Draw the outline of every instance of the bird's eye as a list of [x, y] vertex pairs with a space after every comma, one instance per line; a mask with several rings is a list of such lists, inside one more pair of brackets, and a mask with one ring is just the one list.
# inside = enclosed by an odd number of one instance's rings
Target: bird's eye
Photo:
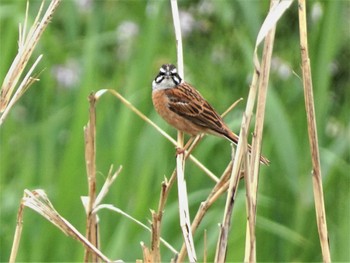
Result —
[[174, 85], [177, 85], [181, 83], [181, 79], [178, 74], [172, 74], [172, 78], [174, 83], [176, 84]]
[[155, 79], [156, 84], [157, 83], [159, 83], [164, 79], [163, 75], [164, 77], [164, 72], [163, 74], [159, 74]]
[[160, 74], [164, 75], [166, 72], [167, 71], [165, 67], [164, 69], [164, 64], [160, 69], [159, 74]]

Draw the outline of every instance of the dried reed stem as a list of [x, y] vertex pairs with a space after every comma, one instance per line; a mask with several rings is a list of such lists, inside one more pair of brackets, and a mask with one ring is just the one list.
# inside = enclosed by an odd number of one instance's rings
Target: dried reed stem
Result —
[[16, 258], [18, 251], [19, 246], [22, 232], [23, 226], [23, 219], [24, 205], [22, 201], [21, 199], [17, 215], [17, 220], [15, 233], [12, 247], [10, 256], [9, 263], [13, 263], [16, 262]]
[[316, 213], [316, 218], [323, 260], [325, 262], [331, 262], [331, 258], [329, 246], [329, 240], [327, 228], [325, 207], [324, 202], [321, 171], [319, 151], [314, 103], [310, 61], [309, 57], [308, 48], [307, 36], [306, 7], [305, 0], [298, 0], [299, 14], [300, 45], [301, 52], [302, 68], [305, 103], [306, 112], [307, 118], [308, 132], [312, 163], [312, 174], [314, 196]]
[[[190, 263], [191, 262], [197, 262], [193, 238], [191, 230], [190, 216], [189, 212], [187, 191], [185, 177], [184, 178], [185, 159], [185, 155], [183, 151], [181, 154], [177, 154], [176, 163], [177, 176], [178, 188], [178, 198], [179, 206], [180, 224], [185, 242]], [[181, 31], [178, 8], [177, 4], [177, 0], [171, 0], [171, 7], [174, 26], [176, 42], [177, 46], [177, 65], [179, 72], [180, 76], [185, 80], [184, 73], [183, 61], [182, 42]], [[177, 147], [182, 149], [184, 145], [184, 134], [178, 130], [177, 141]]]
[[236, 192], [239, 182], [239, 176], [241, 173], [241, 165], [243, 157], [248, 158], [247, 143], [247, 137], [248, 129], [252, 115], [254, 107], [257, 89], [255, 84], [258, 79], [258, 74], [254, 74], [247, 102], [246, 109], [242, 117], [242, 122], [240, 131], [239, 135], [240, 139], [237, 145], [237, 151], [234, 160], [232, 160], [232, 167], [228, 193], [225, 208], [224, 216], [218, 241], [217, 246], [215, 258], [215, 262], [224, 262], [226, 254], [227, 249], [227, 245], [228, 233], [230, 226], [232, 213]]
[[161, 262], [160, 247], [160, 232], [164, 209], [168, 195], [169, 191], [170, 190], [168, 181], [165, 179], [162, 183], [160, 198], [158, 207], [158, 211], [156, 212], [152, 210], [151, 212], [152, 216], [152, 225], [151, 223], [152, 229], [151, 233], [152, 237], [151, 249], [152, 261], [155, 262]]
[[[235, 198], [239, 183], [240, 165], [241, 162], [237, 163], [237, 156], [233, 162], [233, 166], [230, 178], [229, 185], [226, 202], [223, 221], [222, 225], [220, 225], [220, 232], [217, 245], [215, 258], [215, 262], [222, 262], [222, 263], [226, 261], [227, 248], [229, 231], [231, 223], [232, 214]], [[240, 141], [245, 141], [247, 140], [244, 136], [240, 136]], [[235, 163], [237, 167], [235, 171]], [[248, 151], [245, 148], [244, 151]], [[233, 172], [236, 171], [236, 173]]]
[[[254, 63], [257, 70], [253, 77], [252, 83], [249, 94], [245, 113], [243, 115], [240, 133], [240, 140], [237, 146], [237, 153], [234, 160], [228, 194], [227, 197], [223, 223], [219, 237], [215, 260], [217, 262], [224, 262], [226, 254], [228, 233], [231, 221], [231, 216], [235, 198], [236, 190], [238, 186], [238, 175], [240, 172], [243, 155], [244, 155], [245, 159], [244, 163], [248, 172], [251, 168], [251, 163], [247, 161], [249, 157], [247, 154], [247, 136], [255, 102], [257, 91], [257, 83], [260, 73], [259, 68], [260, 68], [256, 50], [261, 41], [275, 24], [285, 9], [285, 7], [290, 5], [291, 1], [285, 1], [278, 6], [275, 12], [270, 18], [268, 23], [264, 23], [258, 35], [254, 54]], [[260, 159], [260, 149], [261, 145], [256, 145], [252, 152], [252, 157]], [[248, 198], [250, 198], [252, 189], [248, 189]], [[254, 228], [253, 224], [250, 224], [250, 228]], [[255, 214], [254, 210], [247, 208]], [[249, 236], [254, 235], [254, 233], [250, 233]], [[259, 161], [257, 161], [257, 166], [259, 166]], [[251, 205], [251, 200], [247, 202]], [[262, 128], [260, 132], [262, 137]], [[261, 107], [260, 111], [265, 107]], [[263, 116], [259, 118], [263, 120]], [[259, 127], [263, 127], [261, 123]], [[247, 243], [251, 245], [251, 242]], [[249, 248], [248, 251], [252, 251]]]
[[254, 85], [258, 79], [258, 75], [254, 74], [247, 101], [246, 109], [242, 117], [242, 122], [240, 131], [239, 135], [240, 139], [237, 145], [237, 151], [234, 160], [232, 160], [232, 167], [230, 180], [229, 185], [229, 190], [227, 196], [223, 221], [221, 228], [217, 245], [216, 253], [215, 258], [215, 262], [225, 262], [227, 247], [228, 232], [230, 227], [232, 213], [236, 192], [239, 182], [239, 174], [241, 174], [241, 165], [243, 157], [248, 158], [247, 145], [247, 134], [255, 102], [256, 92], [256, 85]]
[[[254, 229], [255, 223], [251, 224], [252, 220], [251, 219], [251, 215], [252, 211], [251, 204], [252, 192], [250, 180], [248, 174], [250, 174], [250, 170], [251, 170], [250, 164], [247, 159], [246, 157], [245, 159], [245, 166], [248, 171], [243, 175], [245, 175], [246, 191], [247, 217], [248, 223], [246, 239], [245, 256], [245, 262], [248, 262], [247, 255], [249, 255], [251, 250], [251, 240], [252, 240], [256, 239], [251, 237], [253, 236], [254, 238], [255, 234], [255, 229], [253, 233], [250, 229]], [[259, 77], [260, 73], [259, 68], [255, 67], [249, 95], [249, 99], [250, 98], [255, 101], [255, 99], [257, 92]], [[248, 114], [249, 118], [246, 119], [247, 123], [250, 123], [252, 115]], [[257, 57], [257, 52], [255, 49], [255, 54]]]
[[[86, 208], [86, 237], [95, 247], [99, 248], [99, 237], [97, 220], [97, 216], [93, 212], [96, 196], [96, 141], [95, 143], [96, 135], [96, 109], [95, 105], [96, 101], [95, 95], [93, 92], [89, 97], [89, 101], [90, 105], [89, 110], [89, 120], [88, 124], [84, 127], [85, 143], [85, 157], [87, 173], [88, 185], [89, 196], [88, 201]], [[89, 251], [85, 249], [84, 262], [88, 262], [90, 258], [92, 262], [97, 262], [97, 257]]]
[[[258, 88], [257, 115], [252, 146], [252, 157], [251, 162], [247, 165], [246, 190], [247, 218], [246, 241], [244, 262], [256, 262], [256, 241], [255, 230], [258, 188], [259, 164], [262, 143], [263, 125], [269, 76], [276, 24], [285, 11], [288, 9], [292, 2], [291, 0], [283, 1], [271, 0], [270, 10], [259, 32], [257, 39], [254, 53], [255, 75], [259, 77], [259, 83], [252, 83], [252, 86], [259, 85]], [[258, 59], [257, 50], [259, 45], [265, 37], [265, 42], [262, 57], [262, 64], [260, 69], [260, 63]]]
[[[247, 212], [248, 218], [247, 216], [248, 223], [246, 239], [245, 260], [249, 262], [256, 262], [256, 241], [255, 230], [256, 216], [257, 202], [258, 182], [260, 163], [260, 158], [262, 143], [263, 127], [268, 84], [273, 46], [274, 42], [275, 30], [277, 21], [275, 21], [268, 32], [265, 40], [262, 58], [261, 68], [255, 68], [255, 74], [259, 75], [258, 92], [256, 120], [253, 140], [252, 145], [252, 158], [247, 167], [249, 167], [246, 179]], [[270, 12], [273, 12], [279, 2], [280, 1], [272, 0], [271, 5]], [[257, 56], [257, 46], [255, 52], [255, 56]]]
[[151, 229], [152, 229], [151, 233], [152, 235], [151, 250], [152, 258], [152, 262], [161, 262], [160, 245], [160, 233], [161, 223], [162, 213], [159, 214], [154, 211], [151, 211], [152, 219]]

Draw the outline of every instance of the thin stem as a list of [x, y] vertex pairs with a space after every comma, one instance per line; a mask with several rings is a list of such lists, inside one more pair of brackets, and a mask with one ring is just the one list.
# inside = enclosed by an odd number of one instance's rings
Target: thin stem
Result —
[[320, 241], [323, 259], [324, 262], [331, 262], [331, 259], [329, 245], [329, 238], [327, 229], [326, 216], [323, 193], [322, 180], [318, 142], [316, 120], [314, 103], [313, 90], [310, 61], [308, 50], [307, 34], [306, 9], [305, 0], [299, 0], [299, 19], [300, 41], [302, 68], [305, 103], [307, 119], [308, 131], [312, 164], [312, 176], [316, 213], [316, 217]]

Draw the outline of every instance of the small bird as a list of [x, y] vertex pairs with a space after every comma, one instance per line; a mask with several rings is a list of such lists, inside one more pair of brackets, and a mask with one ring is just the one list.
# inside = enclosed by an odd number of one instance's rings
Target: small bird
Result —
[[[173, 64], [165, 64], [161, 66], [158, 74], [152, 83], [152, 98], [153, 104], [158, 114], [167, 122], [178, 130], [194, 136], [203, 133], [212, 134], [220, 137], [224, 137], [236, 145], [238, 144], [239, 137], [229, 129], [221, 117], [216, 111], [202, 96], [192, 85], [183, 81], [179, 75], [176, 68]], [[260, 162], [266, 165], [269, 165], [269, 160], [262, 156], [260, 158]], [[249, 153], [252, 147], [248, 145]]]

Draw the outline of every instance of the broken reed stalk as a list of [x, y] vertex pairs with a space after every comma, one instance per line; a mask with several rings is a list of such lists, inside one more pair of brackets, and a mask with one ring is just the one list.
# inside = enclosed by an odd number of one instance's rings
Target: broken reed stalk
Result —
[[152, 262], [161, 262], [160, 245], [160, 236], [161, 230], [160, 232], [161, 225], [162, 213], [157, 213], [153, 211], [151, 211], [152, 217], [151, 229], [152, 229], [151, 233], [152, 237], [151, 246], [151, 251]]
[[16, 262], [16, 258], [18, 251], [19, 246], [22, 233], [23, 225], [23, 219], [24, 205], [22, 201], [23, 200], [21, 200], [18, 211], [17, 216], [16, 228], [14, 238], [10, 256], [9, 263], [14, 263]]
[[[170, 182], [168, 182], [165, 177], [165, 179], [162, 183], [160, 198], [158, 207], [158, 211], [156, 212], [152, 210], [151, 212], [152, 214], [152, 224], [151, 222], [152, 229], [151, 234], [152, 238], [150, 255], [152, 258], [152, 262], [161, 262], [160, 247], [160, 241], [161, 237], [160, 236], [162, 219], [163, 217], [163, 213], [168, 195], [170, 189], [173, 184], [174, 180], [175, 182], [176, 171], [174, 171], [172, 177], [171, 175]], [[146, 260], [145, 257], [144, 260]]]
[[[85, 145], [85, 157], [87, 174], [89, 195], [87, 204], [85, 208], [86, 212], [86, 238], [97, 248], [99, 248], [98, 240], [99, 240], [97, 217], [96, 213], [93, 212], [96, 198], [96, 144], [95, 140], [96, 136], [96, 109], [95, 105], [96, 101], [95, 94], [93, 93], [89, 95], [89, 120], [88, 124], [84, 127]], [[98, 259], [95, 254], [91, 254], [89, 250], [85, 250], [84, 258], [84, 262], [89, 262], [89, 258], [93, 262], [97, 262]]]
[[317, 132], [315, 112], [313, 93], [313, 87], [312, 82], [310, 61], [308, 49], [306, 13], [306, 7], [305, 0], [298, 0], [299, 16], [300, 46], [301, 51], [302, 69], [305, 104], [307, 118], [308, 132], [312, 163], [312, 176], [314, 196], [315, 203], [316, 217], [321, 248], [323, 260], [323, 262], [331, 262], [331, 258], [329, 246], [329, 238], [327, 229], [326, 216], [323, 193], [322, 180], [320, 161]]
[[[185, 153], [184, 152], [177, 154], [176, 161], [176, 165], [178, 188], [178, 198], [179, 208], [180, 224], [185, 242], [187, 250], [188, 256], [190, 262], [195, 262], [197, 261], [193, 238], [191, 230], [190, 216], [189, 212], [187, 191], [185, 177], [184, 178], [185, 158]], [[180, 76], [185, 80], [184, 73], [183, 61], [182, 40], [181, 31], [178, 8], [177, 4], [177, 0], [170, 0], [174, 27], [176, 41], [177, 47], [177, 65], [179, 72]], [[177, 138], [177, 148], [182, 149], [184, 145], [184, 134], [180, 131], [178, 131]]]

